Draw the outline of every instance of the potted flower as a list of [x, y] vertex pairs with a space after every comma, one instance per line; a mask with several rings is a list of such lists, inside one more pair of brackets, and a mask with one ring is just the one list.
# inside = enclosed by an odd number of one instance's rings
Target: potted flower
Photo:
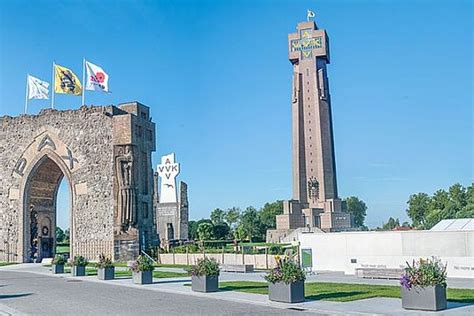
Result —
[[57, 255], [53, 258], [52, 263], [52, 272], [53, 274], [57, 274], [64, 273], [64, 266], [66, 262], [66, 260], [64, 256], [62, 255]]
[[86, 259], [82, 256], [75, 256], [73, 260], [71, 262], [71, 272], [72, 276], [85, 276], [85, 269], [88, 264], [88, 260]]
[[438, 259], [434, 257], [431, 259], [421, 259], [417, 262], [413, 261], [411, 265], [407, 263], [404, 274], [400, 278], [402, 302], [402, 307], [406, 309], [411, 309], [435, 311], [442, 310], [447, 308], [446, 293], [446, 266]]
[[98, 274], [97, 272], [98, 279], [103, 280], [110, 280], [114, 279], [115, 269], [114, 265], [111, 259], [107, 257], [103, 254], [99, 255], [99, 261], [95, 264], [98, 269]]
[[269, 299], [273, 301], [288, 303], [294, 303], [303, 302], [305, 298], [304, 291], [304, 286], [305, 276], [304, 272], [299, 265], [287, 257], [275, 256], [276, 260], [277, 266], [269, 271], [269, 273], [265, 276], [265, 280], [269, 282]]
[[192, 276], [192, 290], [198, 292], [214, 292], [218, 291], [218, 279], [220, 271], [219, 269], [219, 265], [215, 259], [204, 258], [198, 260], [197, 265], [192, 266], [187, 272]]
[[136, 261], [132, 261], [129, 265], [129, 267], [132, 272], [133, 278], [133, 282], [136, 284], [151, 284], [153, 280], [153, 272], [154, 268], [153, 263], [149, 258], [140, 255]]

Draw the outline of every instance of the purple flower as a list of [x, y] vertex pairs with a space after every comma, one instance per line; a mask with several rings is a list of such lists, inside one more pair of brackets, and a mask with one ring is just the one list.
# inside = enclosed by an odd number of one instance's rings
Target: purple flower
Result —
[[405, 274], [401, 276], [400, 280], [400, 284], [407, 289], [411, 289], [412, 285], [410, 278], [407, 274]]

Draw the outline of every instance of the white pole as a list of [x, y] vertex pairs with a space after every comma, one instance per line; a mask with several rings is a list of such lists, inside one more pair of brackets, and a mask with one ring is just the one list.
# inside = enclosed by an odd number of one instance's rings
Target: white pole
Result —
[[85, 105], [85, 84], [86, 86], [85, 79], [85, 65], [86, 61], [84, 57], [83, 60], [83, 68], [82, 85], [82, 105]]
[[54, 105], [55, 89], [55, 63], [53, 60], [52, 82], [52, 93], [51, 104], [51, 108], [54, 109]]
[[26, 87], [25, 102], [25, 107], [24, 114], [27, 114], [28, 100], [28, 93], [29, 89], [28, 84], [28, 80], [29, 74], [27, 74]]

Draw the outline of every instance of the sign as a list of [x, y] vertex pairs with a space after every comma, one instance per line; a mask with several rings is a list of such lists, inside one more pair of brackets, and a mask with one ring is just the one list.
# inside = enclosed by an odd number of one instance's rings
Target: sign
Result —
[[172, 153], [168, 155], [162, 156], [161, 160], [161, 164], [157, 165], [158, 175], [161, 180], [160, 192], [159, 199], [159, 203], [178, 203], [177, 197], [176, 182], [176, 178], [180, 171], [180, 167], [178, 163], [175, 162], [175, 155], [176, 154]]

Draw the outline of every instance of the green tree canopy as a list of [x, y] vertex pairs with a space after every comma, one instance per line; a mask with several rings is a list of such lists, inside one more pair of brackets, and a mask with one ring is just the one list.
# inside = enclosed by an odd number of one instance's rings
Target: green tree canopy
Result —
[[265, 229], [272, 229], [276, 228], [276, 215], [284, 214], [283, 213], [283, 201], [279, 200], [271, 203], [265, 203], [265, 204], [260, 211], [260, 219], [262, 224], [265, 225]]
[[66, 236], [63, 230], [58, 226], [56, 226], [56, 233], [55, 231], [56, 238], [56, 242], [61, 243], [65, 241], [66, 240]]
[[364, 222], [365, 220], [367, 207], [365, 203], [357, 197], [355, 196], [351, 196], [345, 199], [344, 200], [346, 204], [348, 214], [349, 212], [353, 217], [354, 221], [354, 225], [357, 227], [362, 227], [364, 226]]
[[211, 212], [210, 217], [211, 220], [214, 225], [225, 222], [224, 221], [225, 213], [225, 211], [219, 208], [216, 208]]
[[197, 239], [197, 231], [198, 225], [196, 221], [191, 220], [191, 221], [188, 222], [188, 238], [189, 240], [193, 240]]
[[414, 227], [420, 227], [424, 225], [426, 219], [426, 215], [429, 209], [429, 206], [431, 202], [429, 195], [425, 193], [419, 193], [411, 195], [409, 198], [407, 213], [413, 223]]
[[234, 229], [237, 225], [239, 221], [240, 217], [240, 208], [236, 207], [231, 207], [233, 208], [230, 208], [226, 211], [224, 216], [225, 222], [229, 225], [231, 229]]
[[219, 239], [227, 239], [229, 235], [230, 231], [230, 228], [227, 223], [223, 222], [219, 223], [218, 223], [213, 226], [213, 234], [214, 238]]
[[250, 241], [257, 240], [264, 240], [263, 236], [265, 235], [264, 229], [259, 216], [259, 212], [254, 207], [250, 206], [246, 208], [246, 209], [241, 216], [240, 223], [237, 229], [239, 234], [239, 237], [249, 239]]
[[467, 218], [474, 218], [474, 183], [466, 188], [458, 183], [451, 186], [447, 191], [442, 189], [438, 190], [431, 196], [425, 193], [419, 193], [409, 196], [407, 213], [416, 228], [429, 229], [435, 225], [440, 221], [444, 219]]
[[214, 235], [214, 228], [212, 223], [206, 222], [202, 222], [198, 224], [197, 233], [199, 240], [208, 240], [213, 239]]
[[387, 222], [388, 223], [384, 223], [382, 227], [382, 230], [393, 230], [395, 228], [400, 226], [399, 219], [395, 219], [391, 217], [390, 217]]

